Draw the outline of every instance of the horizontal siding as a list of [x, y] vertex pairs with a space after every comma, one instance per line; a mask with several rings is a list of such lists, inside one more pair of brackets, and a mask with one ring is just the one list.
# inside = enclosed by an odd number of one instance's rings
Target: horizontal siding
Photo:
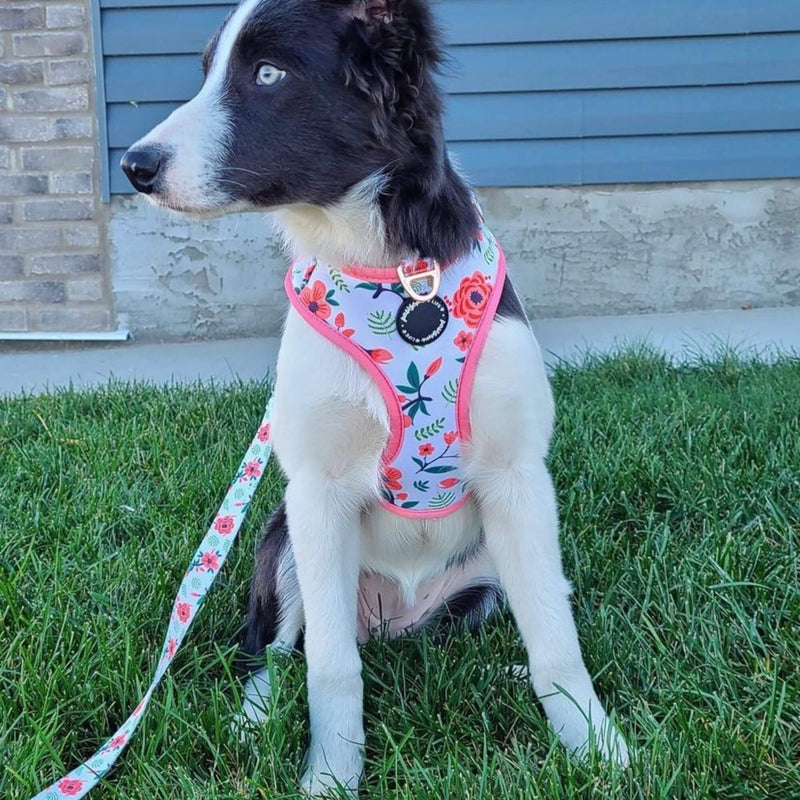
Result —
[[[539, 140], [492, 142], [455, 142], [451, 148], [452, 153], [477, 186], [524, 186], [752, 179], [783, 178], [788, 174], [800, 176], [800, 133], [779, 133], [694, 135], [557, 140]], [[123, 193], [130, 191], [118, 165], [125, 150], [119, 149], [110, 152], [112, 192]]]
[[[564, 184], [789, 177], [800, 174], [800, 0], [613, 0], [443, 0], [433, 3], [447, 36], [449, 61], [441, 82], [449, 96], [446, 123], [447, 137], [466, 170], [478, 185]], [[99, 0], [101, 9], [112, 191], [129, 190], [116, 164], [123, 150], [196, 92], [202, 80], [198, 51], [234, 4], [222, 0]]]
[[[457, 46], [449, 50], [451, 62], [441, 80], [442, 87], [450, 94], [633, 88], [668, 86], [698, 86], [800, 81], [800, 33], [751, 36], [550, 44], [482, 45]], [[107, 58], [106, 63], [107, 98], [110, 102], [143, 101], [177, 101], [190, 98], [199, 88], [202, 78], [199, 58], [195, 55], [153, 55]]]
[[783, 178], [787, 173], [800, 176], [800, 136], [796, 133], [762, 133], [758, 134], [725, 134], [702, 136], [669, 136], [483, 143], [457, 143], [455, 151], [477, 185], [519, 185], [588, 184]]
[[[583, 92], [461, 95], [451, 97], [447, 106], [446, 127], [450, 141], [601, 137], [669, 134], [800, 130], [800, 83], [741, 86], [679, 88]], [[134, 106], [120, 103], [110, 106], [108, 120], [110, 147], [124, 147], [142, 136], [180, 105], [175, 102], [158, 102]]]
[[[698, 36], [793, 31], [798, 27], [798, 0], [671, 0], [667, 3], [663, 0], [440, 0], [434, 3], [440, 21], [450, 44], [499, 43]], [[104, 14], [103, 33], [111, 52], [128, 53], [124, 48], [147, 47], [149, 36], [161, 36], [152, 27], [154, 23], [164, 24], [164, 16], [183, 14], [189, 6], [198, 17], [209, 7], [222, 8], [223, 16], [235, 3], [216, 0], [100, 0], [101, 8], [108, 9]], [[172, 47], [192, 46], [197, 50], [203, 43], [201, 31], [181, 16], [187, 35], [180, 43], [166, 41], [164, 50], [147, 52], [188, 52], [184, 50], [173, 51]]]

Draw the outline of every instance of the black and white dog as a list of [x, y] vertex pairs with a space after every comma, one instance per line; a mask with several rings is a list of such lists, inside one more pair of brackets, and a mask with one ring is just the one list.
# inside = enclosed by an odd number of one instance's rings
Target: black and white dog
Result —
[[[363, 766], [362, 678], [358, 642], [377, 632], [396, 634], [434, 625], [440, 633], [458, 619], [475, 629], [507, 599], [528, 650], [531, 681], [552, 726], [569, 749], [582, 752], [593, 742], [606, 758], [627, 765], [627, 747], [600, 705], [581, 655], [560, 558], [556, 495], [545, 463], [555, 412], [542, 357], [512, 288], [507, 282], [475, 374], [470, 410], [472, 435], [462, 454], [473, 499], [444, 518], [416, 520], [395, 515], [379, 504], [379, 462], [389, 435], [387, 407], [373, 380], [356, 362], [290, 311], [281, 343], [274, 397], [273, 436], [276, 453], [289, 480], [284, 504], [269, 521], [256, 560], [245, 649], [257, 655], [267, 647], [292, 650], [303, 632], [308, 671], [311, 741], [302, 789], [315, 796], [338, 784], [356, 790]], [[162, 207], [198, 217], [257, 210], [271, 211], [295, 256], [330, 264], [390, 267], [419, 254], [450, 264], [469, 248], [478, 222], [470, 190], [449, 161], [442, 133], [442, 99], [433, 77], [441, 56], [437, 33], [425, 0], [244, 0], [221, 27], [204, 54], [205, 80], [200, 93], [128, 150], [121, 165], [137, 190]], [[270, 685], [263, 670], [247, 682], [244, 715], [255, 721], [265, 717]]]

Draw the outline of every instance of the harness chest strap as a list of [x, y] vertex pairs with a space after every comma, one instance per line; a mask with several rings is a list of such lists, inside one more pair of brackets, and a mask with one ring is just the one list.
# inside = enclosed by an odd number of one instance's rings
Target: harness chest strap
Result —
[[470, 404], [472, 385], [480, 355], [502, 294], [505, 275], [504, 254], [489, 230], [484, 225], [476, 232], [469, 252], [442, 270], [433, 260], [419, 259], [387, 270], [358, 267], [332, 268], [316, 261], [295, 263], [286, 276], [285, 289], [291, 304], [305, 322], [359, 363], [371, 377], [384, 398], [390, 425], [390, 437], [382, 457], [380, 504], [398, 515], [416, 518], [445, 517], [469, 500], [469, 488], [462, 473], [461, 445], [470, 439]]

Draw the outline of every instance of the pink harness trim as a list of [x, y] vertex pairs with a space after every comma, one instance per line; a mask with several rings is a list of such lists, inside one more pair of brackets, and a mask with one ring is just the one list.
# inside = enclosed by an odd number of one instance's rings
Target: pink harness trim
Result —
[[[397, 514], [413, 518], [439, 518], [453, 512], [469, 500], [469, 490], [459, 474], [460, 448], [471, 437], [470, 400], [477, 364], [499, 304], [505, 277], [505, 257], [489, 231], [483, 227], [475, 239], [472, 251], [443, 270], [441, 295], [450, 309], [450, 319], [441, 338], [420, 348], [408, 344], [395, 332], [382, 330], [378, 339], [375, 318], [391, 321], [405, 296], [395, 270], [350, 266], [337, 271], [314, 262], [292, 265], [286, 276], [284, 288], [294, 309], [315, 330], [349, 354], [371, 376], [385, 401], [390, 425], [390, 435], [383, 456], [381, 505]], [[471, 286], [478, 288], [479, 306], [463, 309], [465, 294], [473, 298]], [[439, 388], [426, 390], [431, 397], [424, 396], [422, 388], [429, 380]], [[430, 363], [422, 376], [415, 359]], [[413, 456], [411, 449], [418, 443], [419, 458]], [[418, 394], [409, 401], [408, 390], [412, 389]], [[438, 447], [445, 449], [429, 462]], [[446, 379], [447, 398], [440, 384]], [[408, 378], [403, 370], [409, 362]], [[430, 488], [433, 480], [439, 488]]]

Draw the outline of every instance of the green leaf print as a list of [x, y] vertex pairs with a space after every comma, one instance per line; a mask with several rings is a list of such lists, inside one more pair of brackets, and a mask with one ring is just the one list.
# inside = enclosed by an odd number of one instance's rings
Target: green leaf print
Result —
[[418, 389], [420, 385], [420, 378], [418, 369], [415, 363], [413, 361], [408, 368], [407, 373], [407, 378], [408, 382], [414, 389]]
[[485, 261], [489, 266], [493, 265], [496, 259], [497, 255], [497, 250], [495, 244], [491, 240], [487, 240], [486, 246], [483, 253]]
[[345, 293], [350, 293], [350, 289], [342, 274], [339, 270], [335, 269], [330, 269], [331, 278], [336, 287], [341, 291]]
[[455, 404], [457, 400], [458, 380], [450, 380], [443, 389], [441, 395], [444, 401], [449, 404]]
[[426, 426], [415, 430], [414, 435], [417, 440], [421, 442], [434, 436], [442, 432], [445, 426], [445, 418], [440, 418]]
[[385, 336], [393, 334], [396, 329], [396, 325], [395, 318], [389, 310], [379, 311], [370, 312], [367, 320], [369, 328], [375, 335]]
[[443, 492], [438, 495], [429, 501], [429, 508], [434, 509], [439, 509], [444, 508], [454, 503], [456, 499], [456, 496], [454, 492]]

